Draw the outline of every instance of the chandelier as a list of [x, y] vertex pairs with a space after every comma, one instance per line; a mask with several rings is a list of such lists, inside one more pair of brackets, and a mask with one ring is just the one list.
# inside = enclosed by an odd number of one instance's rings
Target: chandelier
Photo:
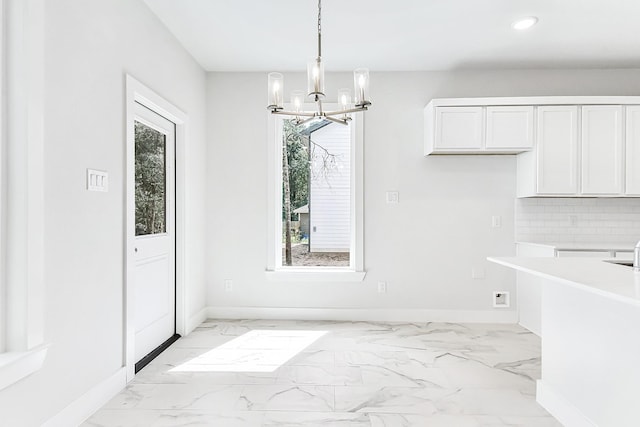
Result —
[[352, 105], [350, 89], [345, 88], [338, 90], [338, 101], [339, 109], [334, 111], [327, 111], [323, 110], [324, 89], [324, 66], [321, 59], [321, 0], [318, 0], [318, 24], [317, 29], [318, 51], [317, 57], [309, 60], [307, 66], [307, 97], [311, 98], [315, 104], [315, 111], [303, 111], [305, 96], [302, 90], [291, 91], [291, 105], [292, 111], [285, 111], [283, 99], [284, 79], [281, 73], [274, 72], [268, 74], [268, 108], [272, 114], [292, 116], [296, 124], [303, 124], [313, 120], [324, 119], [346, 125], [351, 119], [350, 113], [366, 111], [371, 104], [368, 98], [369, 92], [369, 69], [361, 68], [354, 70], [354, 101]]

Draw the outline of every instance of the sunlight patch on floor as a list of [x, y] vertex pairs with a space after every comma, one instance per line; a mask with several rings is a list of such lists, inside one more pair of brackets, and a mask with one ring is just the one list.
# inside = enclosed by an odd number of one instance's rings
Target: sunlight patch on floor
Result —
[[327, 331], [279, 330], [253, 330], [172, 369], [168, 372], [273, 372], [327, 333]]

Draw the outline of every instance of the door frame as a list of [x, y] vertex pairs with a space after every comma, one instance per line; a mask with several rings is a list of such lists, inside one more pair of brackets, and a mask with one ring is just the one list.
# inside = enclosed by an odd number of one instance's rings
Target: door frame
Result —
[[123, 346], [123, 365], [126, 371], [127, 383], [135, 377], [135, 329], [133, 320], [134, 306], [131, 302], [134, 294], [135, 284], [135, 260], [134, 256], [135, 238], [135, 129], [134, 123], [136, 102], [164, 117], [175, 124], [175, 211], [175, 271], [176, 291], [175, 300], [176, 334], [185, 335], [187, 322], [186, 313], [185, 267], [185, 212], [184, 208], [185, 192], [185, 152], [186, 130], [188, 118], [186, 114], [139, 81], [127, 73], [126, 78], [126, 139], [125, 166], [126, 175], [125, 186], [124, 269], [123, 316], [124, 341]]

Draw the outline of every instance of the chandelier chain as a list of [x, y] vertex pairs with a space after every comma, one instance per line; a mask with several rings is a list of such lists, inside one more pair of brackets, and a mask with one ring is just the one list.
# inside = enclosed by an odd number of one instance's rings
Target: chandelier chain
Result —
[[321, 0], [318, 0], [318, 58], [321, 58]]

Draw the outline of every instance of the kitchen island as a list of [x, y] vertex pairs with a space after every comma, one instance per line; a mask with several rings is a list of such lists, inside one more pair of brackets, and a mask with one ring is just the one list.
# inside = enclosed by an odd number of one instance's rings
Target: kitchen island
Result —
[[490, 261], [536, 276], [540, 279], [541, 297], [542, 377], [537, 386], [537, 401], [566, 426], [597, 426], [636, 427], [640, 425], [640, 273], [634, 273], [632, 268], [589, 258], [560, 258], [490, 257]]
[[[628, 241], [624, 243], [618, 242], [608, 242], [602, 241], [595, 243], [563, 242], [559, 241], [548, 242], [517, 241], [516, 246], [516, 256], [521, 257], [555, 257], [564, 258], [568, 257], [591, 258], [598, 258], [602, 259], [615, 258], [619, 260], [632, 260], [635, 242]], [[539, 277], [517, 270], [517, 294], [518, 324], [541, 336], [541, 286]]]

